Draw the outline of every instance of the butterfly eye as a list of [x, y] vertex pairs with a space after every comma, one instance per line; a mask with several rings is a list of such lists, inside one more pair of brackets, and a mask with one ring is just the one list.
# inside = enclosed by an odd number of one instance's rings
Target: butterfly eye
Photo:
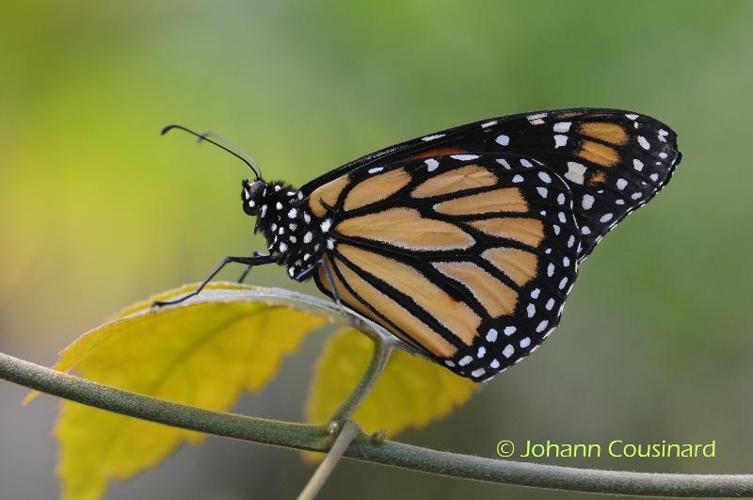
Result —
[[265, 183], [260, 180], [255, 181], [251, 183], [247, 180], [242, 181], [242, 192], [243, 208], [245, 213], [250, 216], [255, 216], [261, 203], [260, 203], [264, 193]]

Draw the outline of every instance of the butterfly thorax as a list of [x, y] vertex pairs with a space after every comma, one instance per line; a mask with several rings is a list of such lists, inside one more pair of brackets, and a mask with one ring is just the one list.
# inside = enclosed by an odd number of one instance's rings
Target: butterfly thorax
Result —
[[242, 196], [245, 213], [256, 217], [254, 232], [261, 232], [267, 241], [269, 254], [276, 257], [278, 263], [287, 266], [290, 277], [302, 281], [308, 278], [312, 270], [321, 257], [324, 244], [322, 221], [312, 215], [304, 201], [302, 192], [289, 185], [281, 182], [265, 183], [261, 180], [251, 184], [244, 180]]

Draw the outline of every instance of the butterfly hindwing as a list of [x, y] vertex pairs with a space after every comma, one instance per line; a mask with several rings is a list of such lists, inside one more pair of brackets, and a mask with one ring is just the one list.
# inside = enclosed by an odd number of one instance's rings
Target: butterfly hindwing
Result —
[[[331, 215], [332, 228], [325, 259], [340, 299], [348, 306], [375, 321], [460, 374], [482, 381], [532, 352], [558, 322], [565, 299], [575, 279], [580, 236], [572, 211], [571, 193], [565, 182], [534, 159], [508, 154], [489, 155], [457, 154], [433, 157], [422, 157], [354, 171], [329, 181], [313, 191], [307, 202], [312, 211]], [[321, 291], [333, 296], [326, 270], [322, 266], [314, 277]]]

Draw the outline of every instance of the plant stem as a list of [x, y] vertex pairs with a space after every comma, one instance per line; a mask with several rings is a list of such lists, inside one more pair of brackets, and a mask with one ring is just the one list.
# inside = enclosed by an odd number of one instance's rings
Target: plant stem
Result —
[[347, 420], [343, 425], [336, 440], [324, 459], [299, 496], [297, 500], [313, 500], [319, 492], [348, 448], [356, 437], [361, 433], [360, 427], [353, 420]]
[[349, 419], [368, 395], [382, 372], [389, 358], [393, 345], [391, 341], [381, 336], [369, 336], [373, 344], [373, 351], [368, 365], [361, 378], [348, 397], [334, 413], [329, 425], [340, 429], [337, 439], [299, 496], [297, 500], [313, 500], [320, 490], [351, 443], [361, 432], [357, 424]]
[[391, 341], [374, 335], [371, 339], [374, 344], [374, 349], [369, 364], [360, 380], [348, 397], [335, 412], [332, 417], [331, 421], [342, 423], [349, 419], [370, 392], [381, 374], [388, 360], [394, 345]]
[[[361, 432], [346, 450], [344, 456], [362, 461], [442, 475], [496, 483], [564, 490], [631, 495], [689, 497], [732, 497], [753, 496], [753, 475], [712, 475], [662, 474], [580, 469], [478, 457], [445, 452], [389, 441], [377, 443]], [[326, 451], [332, 442], [326, 426], [290, 423], [206, 410], [119, 390], [50, 369], [0, 353], [0, 378], [37, 390], [91, 406], [168, 425], [249, 441], [311, 451]], [[490, 442], [490, 456], [495, 447]]]

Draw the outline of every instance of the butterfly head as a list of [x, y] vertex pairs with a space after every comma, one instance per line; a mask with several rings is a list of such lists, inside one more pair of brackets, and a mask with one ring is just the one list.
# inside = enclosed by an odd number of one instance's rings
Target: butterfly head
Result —
[[283, 182], [269, 182], [259, 179], [252, 181], [247, 179], [242, 182], [242, 190], [241, 195], [244, 211], [247, 215], [256, 217], [255, 231], [261, 231], [271, 243], [276, 234], [284, 235], [287, 227], [288, 232], [294, 232], [298, 221], [303, 214], [303, 210], [299, 209], [303, 197], [298, 190]]
[[258, 179], [252, 182], [245, 178], [242, 183], [242, 191], [243, 209], [246, 214], [250, 216], [257, 216], [259, 213], [262, 206], [264, 206], [264, 200], [268, 186], [265, 181]]

